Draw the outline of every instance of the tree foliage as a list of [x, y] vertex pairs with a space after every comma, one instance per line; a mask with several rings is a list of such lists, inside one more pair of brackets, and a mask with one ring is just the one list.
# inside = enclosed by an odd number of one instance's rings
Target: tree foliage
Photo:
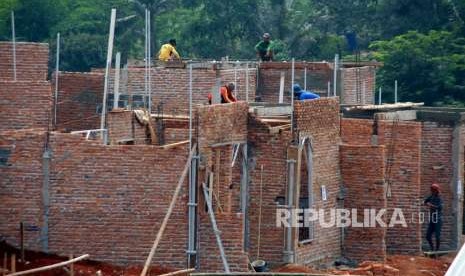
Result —
[[[285, 60], [292, 58], [310, 60], [331, 60], [335, 53], [346, 58], [361, 50], [363, 57], [373, 57], [386, 63], [380, 74], [380, 84], [386, 86], [398, 78], [402, 89], [402, 100], [423, 100], [429, 103], [452, 103], [463, 100], [461, 77], [461, 40], [465, 35], [465, 1], [459, 0], [234, 0], [226, 1], [206, 0], [1, 0], [0, 5], [0, 40], [11, 40], [11, 27], [10, 12], [14, 9], [16, 18], [16, 36], [18, 41], [32, 41], [49, 42], [51, 49], [50, 65], [54, 64], [56, 40], [56, 33], [61, 33], [61, 69], [66, 70], [89, 70], [93, 67], [102, 67], [105, 63], [110, 13], [111, 8], [117, 8], [117, 19], [115, 41], [115, 50], [122, 53], [123, 62], [132, 58], [140, 59], [144, 58], [145, 22], [145, 9], [151, 10], [152, 54], [156, 54], [161, 44], [172, 38], [178, 41], [178, 50], [184, 58], [203, 58], [218, 59], [227, 56], [231, 59], [255, 59], [254, 46], [265, 32], [270, 32], [276, 46], [276, 59]], [[356, 52], [348, 48], [347, 38], [350, 34], [357, 38]]]
[[380, 84], [388, 88], [388, 92], [392, 92], [393, 81], [398, 80], [400, 100], [424, 101], [429, 105], [458, 104], [465, 101], [465, 38], [455, 37], [451, 32], [441, 31], [434, 31], [424, 34], [415, 31], [411, 31], [388, 41], [381, 41], [371, 44], [372, 49], [376, 50], [375, 57], [385, 63], [379, 73]]

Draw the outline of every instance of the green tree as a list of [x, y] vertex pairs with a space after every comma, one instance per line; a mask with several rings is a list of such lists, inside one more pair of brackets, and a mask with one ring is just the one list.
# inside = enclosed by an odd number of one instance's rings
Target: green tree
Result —
[[384, 63], [378, 75], [378, 85], [383, 86], [384, 95], [392, 95], [394, 81], [398, 79], [399, 89], [399, 99], [403, 101], [411, 101], [424, 102], [428, 105], [456, 104], [458, 102], [465, 102], [465, 37], [456, 37], [453, 33], [444, 31], [431, 31], [426, 34], [412, 31], [402, 35], [398, 36], [391, 40], [374, 42], [370, 48], [376, 51], [374, 57]]
[[4, 0], [0, 1], [0, 40], [11, 40], [11, 15], [10, 17], [11, 12], [15, 9], [18, 4], [18, 0]]

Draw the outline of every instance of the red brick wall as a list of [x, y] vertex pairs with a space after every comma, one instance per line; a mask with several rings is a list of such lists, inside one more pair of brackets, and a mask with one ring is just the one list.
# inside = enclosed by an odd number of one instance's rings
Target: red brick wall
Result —
[[[391, 180], [391, 186], [392, 196], [387, 198], [387, 204], [389, 209], [396, 208], [401, 208], [404, 215], [407, 221], [407, 227], [398, 226], [387, 228], [386, 245], [389, 253], [415, 254], [421, 251], [421, 240], [420, 225], [416, 219], [420, 206], [420, 181], [421, 149], [421, 123], [417, 122], [401, 121], [396, 124], [391, 121], [381, 121], [378, 123], [379, 145], [386, 145], [386, 159], [393, 158], [391, 173], [388, 173], [389, 164], [386, 164], [387, 171], [386, 176], [387, 181]], [[390, 211], [387, 218], [391, 217]], [[394, 153], [391, 156], [392, 148]]]
[[199, 149], [200, 153], [208, 155], [209, 147], [214, 144], [236, 141], [246, 141], [247, 137], [248, 104], [244, 102], [237, 102], [239, 103], [226, 104], [198, 107], [196, 117], [196, 129]]
[[[257, 258], [260, 191], [260, 187], [262, 183], [262, 212], [260, 252], [260, 258], [272, 264], [278, 264], [283, 262], [284, 241], [284, 229], [276, 226], [276, 213], [278, 197], [285, 197], [287, 181], [287, 149], [291, 142], [292, 136], [289, 130], [274, 134], [270, 133], [269, 126], [253, 116], [249, 116], [249, 133], [248, 137], [250, 154], [249, 158], [250, 188], [250, 246], [249, 255], [252, 260]], [[297, 129], [312, 136], [314, 153], [313, 179], [314, 207], [323, 209], [336, 208], [338, 204], [337, 197], [340, 187], [339, 158], [339, 116], [338, 103], [336, 99], [323, 99], [316, 101], [296, 102], [296, 113]], [[315, 232], [315, 239], [309, 243], [296, 245], [296, 262], [303, 264], [321, 262], [326, 262], [340, 255], [341, 239], [339, 228], [324, 229], [316, 225]], [[328, 200], [323, 202], [320, 191], [322, 185], [326, 185]], [[263, 183], [260, 182], [263, 175]], [[263, 165], [263, 172], [260, 171]]]
[[[349, 209], [357, 209], [357, 221], [363, 223], [363, 209], [374, 209], [376, 210], [385, 209], [387, 205], [384, 182], [385, 174], [385, 147], [378, 146], [342, 145], [340, 148], [341, 154], [341, 171], [343, 183], [346, 189], [344, 208]], [[386, 257], [386, 246], [385, 242], [386, 232], [386, 228], [378, 226], [375, 228], [349, 227], [345, 229], [346, 233], [344, 241], [344, 255], [349, 258], [360, 262], [368, 260], [385, 261]]]
[[[96, 129], [100, 128], [100, 116], [97, 112], [97, 106], [102, 105], [103, 93], [103, 75], [99, 73], [59, 72], [58, 89], [57, 114], [57, 129], [70, 131], [75, 130]], [[53, 91], [55, 91], [55, 78], [53, 75]]]
[[[242, 214], [238, 213], [225, 213], [223, 214], [215, 214], [216, 221], [221, 234], [222, 243], [224, 248], [226, 257], [231, 271], [236, 272], [248, 272], [248, 260], [247, 255], [243, 250], [243, 239], [244, 239]], [[200, 220], [199, 239], [199, 252], [198, 252], [200, 260], [199, 265], [199, 270], [205, 272], [224, 272], [224, 268], [210, 219], [207, 213], [204, 213], [199, 216]]]
[[[158, 67], [152, 69], [152, 73], [151, 77], [152, 81], [152, 111], [154, 114], [159, 104], [163, 102], [163, 112], [169, 114], [187, 114], [189, 109], [189, 70], [180, 68], [164, 68]], [[208, 103], [208, 94], [213, 93], [216, 83], [216, 77], [221, 78], [221, 86], [234, 81], [234, 70], [225, 70], [201, 68], [193, 69], [192, 80], [192, 96], [194, 105], [204, 105]], [[120, 88], [120, 93], [132, 95], [135, 94], [143, 95], [145, 90], [145, 68], [129, 68], [127, 71], [127, 82], [121, 77]], [[238, 98], [241, 102], [246, 100], [246, 76], [245, 78], [246, 70], [237, 71], [237, 88]], [[256, 79], [256, 69], [250, 67], [249, 72], [249, 101], [255, 101]], [[113, 92], [114, 73], [111, 71], [109, 91]]]
[[25, 245], [27, 249], [40, 250], [40, 246], [39, 231], [31, 231], [35, 227], [40, 227], [42, 224], [42, 204], [41, 187], [43, 182], [42, 165], [42, 156], [46, 137], [44, 132], [29, 130], [17, 130], [0, 132], [0, 149], [11, 151], [6, 166], [0, 166], [0, 215], [1, 219], [0, 228], [0, 235], [5, 238], [8, 243], [19, 245], [19, 225], [22, 221], [26, 227], [25, 238]]
[[[342, 89], [341, 102], [344, 104], [374, 104], [375, 88], [375, 67], [369, 66], [363, 66], [365, 67], [341, 68], [341, 81]], [[363, 91], [366, 93], [363, 96]]]
[[[16, 81], [46, 81], [48, 69], [48, 59], [49, 49], [48, 44], [42, 43], [18, 42], [16, 44]], [[0, 80], [14, 81], [13, 60], [13, 47], [11, 42], [0, 42]]]
[[[337, 98], [323, 98], [318, 100], [306, 101], [295, 101], [295, 112], [296, 130], [299, 132], [300, 136], [307, 135], [311, 136], [313, 151], [313, 178], [314, 208], [327, 210], [330, 208], [335, 208], [343, 204], [337, 200], [340, 190], [340, 178], [339, 155], [340, 131], [339, 104]], [[311, 242], [307, 244], [299, 246], [296, 251], [297, 263], [305, 263], [319, 261], [327, 261], [338, 257], [341, 253], [341, 230], [337, 228], [322, 229], [318, 224], [315, 224], [315, 239]], [[327, 200], [323, 202], [320, 190], [322, 185], [326, 185], [327, 196]]]
[[[49, 247], [51, 252], [62, 254], [79, 254], [90, 253], [93, 259], [123, 264], [142, 264], [148, 254], [157, 231], [166, 212], [174, 190], [187, 158], [187, 146], [182, 146], [166, 150], [158, 149], [152, 146], [104, 146], [83, 140], [77, 136], [68, 134], [52, 133], [50, 140], [52, 155], [50, 166], [50, 190]], [[41, 227], [42, 212], [41, 189], [43, 181], [42, 176], [42, 156], [45, 137], [44, 132], [18, 131], [17, 134], [1, 133], [0, 148], [12, 148], [10, 160], [12, 166], [0, 167], [1, 202], [6, 204], [0, 204], [0, 214], [7, 219], [0, 226], [0, 233], [11, 243], [18, 245], [18, 222], [23, 221], [28, 225]], [[181, 193], [158, 250], [154, 258], [154, 263], [181, 269], [185, 267], [187, 239], [187, 182]], [[37, 232], [26, 232], [26, 248], [39, 249], [40, 242]]]
[[[421, 184], [424, 180], [419, 178], [425, 169], [419, 169], [424, 166], [425, 158], [434, 162], [431, 155], [426, 152], [435, 146], [424, 140], [423, 136], [425, 132], [422, 128], [420, 122], [407, 121], [401, 121], [397, 123], [393, 123], [393, 121], [378, 121], [378, 145], [383, 145], [387, 148], [385, 149], [386, 161], [386, 179], [392, 183], [391, 188], [392, 197], [387, 197], [387, 202], [389, 210], [387, 218], [391, 218], [392, 208], [401, 208], [407, 222], [407, 227], [397, 226], [393, 228], [388, 228], [386, 236], [386, 245], [389, 253], [393, 253], [414, 254], [419, 252], [422, 241], [421, 225], [418, 218], [422, 203], [420, 191]], [[370, 145], [370, 139], [373, 132], [369, 130], [373, 125], [373, 120], [343, 119], [341, 125], [342, 129], [341, 133], [342, 139], [350, 145]], [[439, 128], [435, 134], [443, 135], [450, 137], [449, 135]], [[392, 162], [387, 161], [392, 156]], [[387, 173], [390, 169], [391, 173]]]
[[[277, 103], [279, 100], [280, 78], [281, 72], [285, 72], [284, 96], [284, 102], [291, 102], [290, 93], [292, 76], [291, 63], [275, 62], [270, 63], [264, 63], [260, 64], [259, 71], [257, 95], [259, 97], [260, 101], [273, 103]], [[327, 85], [329, 80], [332, 84], [332, 71], [327, 63], [311, 63], [297, 62], [295, 65], [294, 79], [295, 83], [299, 83], [302, 88], [304, 88], [304, 76], [305, 68], [307, 68], [307, 89], [325, 96], [327, 95]]]
[[[166, 150], [157, 149], [152, 146], [111, 146], [91, 145], [64, 134], [54, 134], [51, 139], [53, 155], [52, 163], [50, 239], [50, 249], [55, 252], [68, 252], [72, 249], [75, 254], [91, 252], [94, 259], [122, 263], [141, 263], [147, 257], [158, 229], [166, 212], [187, 157], [187, 147], [182, 146]], [[154, 263], [180, 268], [185, 267], [187, 236], [187, 196], [187, 182], [183, 188], [154, 259]]]
[[[443, 223], [441, 237], [441, 250], [451, 249], [455, 249], [455, 245], [452, 241], [452, 233], [453, 221], [457, 218], [453, 211], [453, 200], [454, 190], [452, 186], [453, 182], [452, 144], [454, 126], [449, 123], [430, 122], [422, 122], [422, 142], [421, 187], [421, 202], [431, 194], [430, 189], [431, 184], [437, 182], [441, 187], [441, 196], [443, 200]], [[422, 227], [423, 245], [425, 249], [430, 250], [425, 238], [428, 223], [427, 219]], [[422, 209], [425, 213], [425, 219], [428, 218], [428, 208], [422, 206]]]
[[[283, 262], [284, 239], [284, 228], [276, 227], [277, 197], [286, 195], [287, 148], [291, 140], [291, 135], [289, 130], [275, 134], [271, 134], [269, 130], [269, 126], [261, 121], [252, 114], [249, 118], [248, 140], [249, 148], [249, 170], [250, 184], [249, 191], [250, 201], [249, 210], [250, 232], [250, 241], [249, 254], [251, 261], [260, 258], [272, 264], [279, 264]], [[261, 228], [259, 233], [259, 222], [260, 218], [259, 214], [260, 204], [260, 186], [262, 186], [262, 205]], [[257, 256], [259, 234], [260, 236], [260, 256]], [[263, 165], [263, 172], [260, 170]]]
[[26, 82], [0, 81], [0, 130], [31, 128], [47, 128], [49, 125], [49, 118], [52, 106], [52, 97], [50, 85], [49, 83], [44, 81], [30, 82]]
[[181, 128], [166, 128], [164, 133], [165, 143], [167, 144], [179, 142], [184, 141], [189, 139], [189, 129]]
[[345, 118], [341, 118], [341, 136], [342, 142], [352, 145], [371, 145], [371, 137], [374, 133], [373, 132], [373, 121], [374, 120]]

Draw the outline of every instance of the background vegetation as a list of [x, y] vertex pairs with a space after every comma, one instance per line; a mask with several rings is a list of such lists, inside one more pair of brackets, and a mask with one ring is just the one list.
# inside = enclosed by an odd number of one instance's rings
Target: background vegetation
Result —
[[[65, 70], [84, 71], [94, 67], [103, 67], [105, 63], [110, 10], [117, 7], [116, 49], [122, 52], [123, 60], [130, 58], [142, 59], [144, 54], [144, 9], [150, 9], [152, 16], [152, 53], [156, 53], [160, 45], [172, 37], [178, 40], [178, 49], [184, 58], [202, 58], [219, 59], [228, 55], [230, 59], [255, 59], [254, 47], [263, 32], [270, 32], [278, 48], [277, 58], [285, 60], [291, 57], [303, 60], [332, 60], [336, 52], [347, 59], [351, 59], [357, 51], [363, 60], [376, 60], [385, 63], [378, 75], [378, 85], [383, 86], [384, 96], [392, 94], [394, 80], [398, 80], [400, 100], [423, 101], [430, 105], [444, 105], [465, 106], [465, 1], [461, 0], [232, 0], [224, 1], [208, 0], [0, 0], [0, 40], [11, 40], [10, 11], [15, 10], [17, 41], [27, 41], [48, 42], [54, 54], [56, 33], [60, 31], [62, 38], [61, 67]], [[347, 42], [349, 37], [356, 37], [357, 45], [350, 47]], [[52, 53], [50, 64], [54, 64]]]

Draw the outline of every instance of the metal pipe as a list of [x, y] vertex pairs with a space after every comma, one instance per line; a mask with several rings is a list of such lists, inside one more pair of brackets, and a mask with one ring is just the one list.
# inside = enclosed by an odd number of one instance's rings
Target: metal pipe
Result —
[[395, 81], [395, 90], [394, 92], [395, 100], [394, 100], [396, 104], [398, 101], [398, 83], [396, 79]]
[[[296, 160], [291, 159], [287, 161], [288, 163], [288, 189], [287, 194], [288, 192], [287, 208], [289, 212], [293, 212], [292, 211], [294, 204], [294, 187], [295, 183], [294, 182], [295, 166]], [[293, 229], [292, 226], [293, 219], [291, 214], [291, 225], [288, 227], [286, 227], [286, 236], [285, 245], [284, 258], [285, 256], [284, 262], [291, 263], [294, 261], [294, 254], [292, 246], [293, 243], [292, 234]]]
[[[192, 256], [196, 254], [195, 245], [195, 234], [196, 226], [195, 228], [196, 220], [196, 205], [197, 207], [196, 198], [196, 175], [198, 155], [191, 160], [191, 168], [189, 171], [189, 192], [188, 213], [188, 217], [189, 221], [188, 226], [188, 251], [187, 249], [189, 267], [192, 267]], [[189, 66], [189, 148], [192, 148], [192, 63]]]
[[113, 107], [114, 109], [118, 108], [119, 96], [120, 77], [120, 67], [121, 53], [119, 52], [116, 53], [115, 68], [114, 87], [114, 100]]
[[[112, 9], [111, 12], [111, 19], [109, 31], [109, 37], [107, 53], [106, 67], [105, 72], [104, 91], [102, 109], [101, 124], [99, 128], [104, 129], [106, 125], [106, 116], [107, 102], [106, 104], [107, 99], [109, 78], [109, 71], [111, 67], [112, 54], [113, 48], [113, 44], [115, 28], [116, 14], [116, 9]], [[106, 138], [104, 137], [103, 141], [105, 142]], [[104, 135], [105, 137], [106, 135], [106, 131]]]
[[188, 248], [186, 253], [188, 254], [188, 267], [194, 267], [195, 263], [191, 257], [196, 255], [195, 241], [196, 221], [196, 208], [197, 204], [196, 197], [197, 175], [197, 170], [199, 155], [193, 157], [191, 161], [191, 165], [189, 181], [189, 191], [188, 214]]
[[241, 211], [243, 215], [244, 241], [244, 250], [248, 252], [249, 242], [249, 219], [248, 215], [249, 203], [249, 188], [248, 181], [249, 183], [248, 166], [248, 153], [247, 142], [242, 147], [242, 164], [241, 187]]
[[149, 107], [147, 105], [146, 97], [148, 94], [148, 12], [146, 8], [145, 11], [145, 35], [144, 54], [144, 73], [145, 71], [144, 78], [144, 97], [143, 101], [144, 105], [144, 109], [145, 108]]
[[234, 83], [235, 87], [234, 91], [234, 95], [237, 99], [238, 84], [237, 86], [237, 65], [239, 64], [238, 60], [234, 66]]
[[192, 64], [189, 64], [189, 148], [192, 148], [192, 112], [193, 114], [192, 109], [192, 73]]
[[291, 97], [291, 133], [294, 133], [294, 94], [293, 90], [295, 73], [295, 60], [296, 59], [292, 58], [291, 77], [291, 91], [290, 89]]
[[334, 62], [333, 83], [333, 95], [336, 96], [337, 96], [337, 75], [339, 59], [339, 55], [337, 53], [335, 56]]
[[214, 213], [211, 202], [209, 199], [209, 196], [207, 192], [207, 188], [204, 182], [203, 184], [203, 191], [206, 202], [207, 202], [208, 212], [212, 225], [213, 229], [217, 242], [218, 247], [220, 252], [220, 256], [222, 260], [224, 268], [226, 273], [230, 273], [230, 269], [226, 257], [220, 236], [220, 232], [217, 226], [216, 220], [214, 214]]
[[379, 94], [378, 97], [379, 95], [378, 104], [381, 105], [382, 103], [382, 87], [380, 87], [379, 90]]
[[330, 90], [331, 83], [332, 82], [328, 81], [327, 88], [327, 97], [330, 97], [330, 93], [331, 89]]
[[57, 37], [56, 44], [57, 42], [56, 59], [56, 63], [55, 80], [55, 84], [54, 107], [54, 125], [56, 129], [57, 121], [57, 113], [58, 95], [59, 75], [59, 65], [60, 45], [60, 33], [57, 33]]
[[148, 56], [148, 106], [149, 114], [151, 114], [152, 104], [152, 98], [151, 91], [152, 93], [151, 86], [151, 12], [152, 11], [148, 10]]
[[361, 98], [362, 104], [365, 104], [366, 101], [366, 97], [365, 99], [366, 95], [365, 96], [366, 92], [366, 88], [365, 83], [366, 85], [365, 81], [363, 81], [362, 90], [362, 100]]
[[43, 214], [43, 219], [42, 226], [40, 229], [40, 238], [42, 245], [42, 251], [47, 253], [49, 248], [49, 224], [50, 202], [50, 170], [51, 154], [51, 150], [45, 147], [42, 157], [42, 165], [43, 183], [41, 189], [42, 200]]
[[15, 30], [15, 24], [14, 11], [11, 11], [11, 19], [12, 37], [13, 57], [13, 67], [14, 81], [18, 80], [17, 79], [16, 66], [16, 47]]
[[307, 90], [307, 67], [305, 67], [304, 70], [304, 90]]
[[249, 102], [249, 63], [246, 63], [246, 102]]

